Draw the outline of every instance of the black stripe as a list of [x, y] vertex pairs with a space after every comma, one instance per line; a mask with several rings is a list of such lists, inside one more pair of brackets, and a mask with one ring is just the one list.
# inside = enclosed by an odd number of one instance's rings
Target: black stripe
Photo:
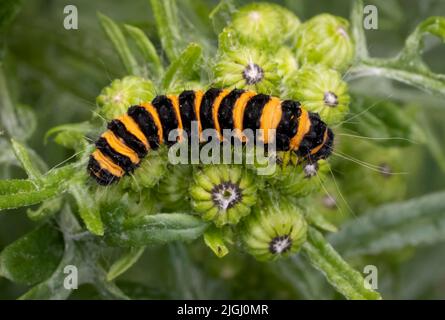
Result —
[[286, 100], [281, 103], [282, 112], [282, 116], [276, 131], [276, 147], [278, 151], [285, 151], [289, 150], [290, 146], [290, 141], [297, 132], [298, 128], [298, 119], [301, 114], [300, 102], [290, 100]]
[[324, 134], [326, 127], [326, 123], [322, 122], [318, 114], [316, 113], [309, 112], [310, 130], [304, 136], [296, 153], [298, 156], [305, 157], [309, 155], [312, 149], [316, 147], [322, 143]]
[[171, 101], [168, 97], [164, 95], [160, 95], [155, 98], [152, 102], [152, 104], [156, 109], [158, 113], [163, 129], [163, 134], [164, 142], [168, 145], [172, 145], [177, 141], [168, 141], [168, 137], [171, 130], [174, 130], [178, 128], [178, 120], [177, 120], [173, 105]]
[[146, 156], [147, 150], [143, 142], [141, 142], [138, 138], [128, 131], [123, 123], [119, 120], [115, 119], [110, 122], [107, 127], [112, 132], [118, 137], [122, 139], [127, 146], [136, 152], [140, 159]]
[[331, 129], [327, 128], [326, 127], [327, 133], [327, 137], [326, 141], [322, 147], [318, 152], [311, 156], [311, 160], [315, 160], [323, 159], [327, 158], [332, 152], [333, 145], [334, 139], [334, 135]]
[[234, 89], [226, 96], [222, 100], [220, 106], [218, 110], [218, 119], [221, 130], [222, 133], [224, 129], [234, 130], [233, 115], [233, 110], [236, 102], [245, 91], [240, 89]]
[[191, 90], [187, 90], [182, 92], [179, 96], [179, 100], [180, 112], [183, 128], [189, 138], [190, 138], [191, 134], [191, 122], [196, 120], [196, 116], [194, 108], [195, 98], [195, 92]]
[[131, 162], [130, 158], [120, 153], [113, 149], [104, 137], [101, 137], [97, 140], [96, 145], [97, 149], [98, 149], [105, 155], [109, 157], [112, 161], [123, 169], [126, 173], [134, 171], [135, 165]]
[[[96, 159], [91, 155], [89, 159], [89, 163], [88, 164], [87, 169], [90, 175], [90, 176], [94, 178], [98, 184], [103, 185], [109, 185], [113, 183], [114, 182], [119, 180], [119, 177], [115, 176], [108, 171], [109, 170], [102, 169]], [[94, 174], [97, 173], [98, 175]]]
[[158, 135], [158, 129], [154, 120], [150, 113], [142, 106], [133, 106], [129, 108], [127, 113], [136, 122], [148, 141], [151, 149], [156, 149], [159, 147], [160, 143]]
[[263, 112], [264, 107], [270, 99], [270, 95], [261, 94], [257, 94], [249, 100], [244, 111], [243, 120], [243, 129], [250, 129], [254, 130], [260, 128], [260, 122], [261, 116]]
[[200, 107], [200, 117], [202, 131], [203, 130], [210, 128], [214, 128], [213, 113], [213, 107], [214, 101], [218, 96], [222, 90], [218, 88], [212, 88], [208, 90], [207, 90], [205, 94], [203, 96], [202, 101]]

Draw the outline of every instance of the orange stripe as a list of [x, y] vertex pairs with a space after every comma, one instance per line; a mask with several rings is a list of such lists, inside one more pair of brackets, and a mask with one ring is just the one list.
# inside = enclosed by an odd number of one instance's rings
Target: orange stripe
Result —
[[[277, 97], [272, 97], [266, 104], [263, 109], [263, 112], [260, 119], [260, 129], [263, 129], [263, 139], [264, 143], [269, 143], [269, 130], [277, 128], [281, 120], [282, 114], [281, 103], [280, 99], [276, 98]], [[270, 134], [270, 139], [275, 139], [275, 135]]]
[[225, 96], [226, 97], [230, 92], [230, 90], [225, 89], [223, 90], [222, 90], [218, 96], [214, 101], [212, 110], [213, 114], [214, 127], [218, 134], [220, 140], [222, 140], [222, 135], [218, 119], [218, 111], [221, 103]]
[[246, 91], [239, 97], [235, 103], [233, 110], [233, 119], [235, 132], [238, 136], [241, 141], [245, 141], [246, 137], [242, 135], [243, 127], [243, 121], [244, 111], [246, 106], [248, 102], [252, 97], [256, 95], [256, 93], [252, 91]]
[[182, 119], [181, 119], [179, 103], [179, 97], [176, 95], [168, 95], [167, 97], [172, 103], [176, 116], [178, 123], [178, 129], [179, 139], [177, 140], [181, 141], [182, 140], [183, 128]]
[[99, 150], [95, 150], [92, 154], [94, 158], [99, 164], [101, 168], [106, 170], [109, 172], [113, 175], [118, 177], [122, 177], [124, 174], [124, 170], [113, 162], [111, 159], [106, 156]]
[[194, 105], [196, 118], [198, 122], [198, 134], [200, 138], [201, 136], [202, 128], [200, 118], [200, 108], [204, 93], [203, 91], [199, 90], [197, 91], [195, 91], [195, 98]]
[[324, 134], [322, 143], [311, 150], [310, 154], [312, 155], [316, 153], [323, 147], [327, 140], [328, 136], [328, 130], [326, 127]]
[[119, 120], [124, 124], [125, 128], [139, 140], [144, 144], [147, 150], [149, 149], [149, 145], [147, 140], [145, 136], [137, 124], [131, 117], [126, 114], [123, 115], [117, 118]]
[[156, 109], [155, 109], [151, 103], [142, 103], [141, 106], [143, 107], [149, 112], [153, 119], [158, 130], [159, 145], [163, 143], [163, 133], [162, 124], [160, 120], [159, 116]]
[[102, 134], [102, 136], [108, 143], [112, 149], [118, 153], [127, 157], [131, 160], [132, 163], [137, 164], [141, 161], [140, 160], [136, 152], [134, 151], [126, 145], [112, 132], [112, 131], [108, 130], [106, 132]]
[[294, 137], [291, 138], [290, 145], [290, 149], [292, 150], [296, 150], [299, 148], [300, 144], [303, 139], [304, 135], [310, 130], [311, 124], [309, 117], [309, 113], [304, 109], [302, 107], [301, 112], [301, 116], [300, 114], [297, 132]]

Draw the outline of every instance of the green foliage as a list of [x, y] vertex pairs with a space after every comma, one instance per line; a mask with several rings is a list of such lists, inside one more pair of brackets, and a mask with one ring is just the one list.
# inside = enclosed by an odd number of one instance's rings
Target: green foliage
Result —
[[48, 278], [57, 267], [63, 255], [64, 246], [61, 234], [51, 224], [44, 224], [33, 231], [22, 237], [3, 249], [0, 255], [0, 275], [7, 278], [12, 281], [23, 284], [31, 285], [43, 281]]
[[[80, 286], [87, 285], [95, 292], [92, 296], [107, 299], [154, 298], [290, 298], [325, 299], [342, 296], [348, 299], [443, 297], [443, 289], [432, 288], [445, 274], [431, 265], [441, 263], [445, 230], [443, 196], [443, 173], [445, 158], [442, 146], [443, 98], [445, 91], [445, 76], [432, 71], [431, 58], [442, 62], [443, 55], [426, 37], [445, 40], [445, 17], [425, 16], [417, 27], [394, 13], [395, 1], [386, 1], [382, 8], [387, 27], [397, 31], [414, 30], [405, 40], [396, 32], [398, 43], [405, 42], [401, 51], [392, 39], [366, 32], [378, 57], [399, 51], [395, 58], [371, 58], [363, 28], [363, 2], [353, 1], [350, 21], [328, 14], [327, 2], [315, 1], [310, 13], [306, 4], [252, 4], [242, 7], [230, 0], [220, 2], [160, 0], [144, 1], [146, 12], [120, 6], [96, 7], [103, 13], [85, 12], [79, 31], [57, 34], [52, 10], [37, 16], [34, 5], [23, 5], [22, 15], [12, 24], [22, 5], [21, 1], [0, 1], [0, 46], [9, 45], [0, 63], [0, 212], [0, 231], [0, 277], [0, 297], [14, 298], [21, 289], [15, 283], [28, 286], [20, 299], [67, 299], [74, 293], [64, 287], [66, 265], [78, 266]], [[129, 105], [151, 100], [157, 94], [167, 94], [214, 85], [252, 89], [286, 98], [299, 98], [308, 109], [319, 112], [322, 119], [331, 124], [337, 138], [333, 156], [310, 177], [289, 153], [280, 154], [277, 173], [270, 177], [259, 176], [255, 166], [243, 165], [232, 171], [226, 166], [216, 175], [211, 167], [167, 165], [165, 148], [150, 153], [133, 174], [122, 179], [119, 184], [103, 188], [86, 178], [85, 166], [93, 148], [91, 143], [103, 130], [105, 122], [125, 112]], [[214, 185], [235, 182], [244, 194], [229, 225], [223, 224], [213, 198]], [[277, 258], [271, 254], [272, 239], [288, 234], [294, 242], [286, 256], [299, 250], [303, 252], [273, 263], [259, 263], [245, 253], [267, 260]], [[353, 268], [367, 262], [379, 265], [379, 292], [365, 288], [362, 274]], [[399, 274], [412, 278], [418, 268], [428, 273], [402, 293], [397, 291]], [[326, 102], [326, 91], [336, 94], [340, 104]], [[333, 5], [340, 13], [349, 9], [347, 1]], [[27, 228], [21, 219], [25, 213], [35, 228]], [[423, 91], [392, 85], [392, 79]], [[418, 18], [418, 11], [406, 7], [404, 11]], [[260, 217], [250, 213], [251, 206], [255, 211], [268, 211]], [[87, 291], [81, 287], [72, 297], [82, 296]], [[434, 15], [430, 0], [425, 0], [425, 7]], [[367, 77], [379, 77], [380, 87]], [[41, 42], [40, 46], [31, 45], [36, 36]], [[6, 281], [14, 290], [3, 289]], [[346, 29], [350, 23], [352, 42]], [[399, 174], [409, 169], [411, 176]], [[307, 77], [305, 70], [315, 70]], [[90, 105], [96, 96], [95, 109]], [[216, 224], [204, 220], [221, 220]]]

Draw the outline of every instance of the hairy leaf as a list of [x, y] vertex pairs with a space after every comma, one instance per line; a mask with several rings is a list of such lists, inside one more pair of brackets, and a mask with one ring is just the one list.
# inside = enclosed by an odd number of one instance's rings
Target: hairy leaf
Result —
[[361, 299], [370, 300], [381, 299], [380, 294], [370, 289], [365, 288], [365, 282], [361, 274], [350, 266], [334, 249], [326, 240], [321, 233], [311, 227], [308, 231], [308, 241], [304, 244], [303, 249], [310, 261], [312, 265], [323, 273], [328, 281], [334, 288], [348, 299]]
[[31, 285], [42, 281], [49, 277], [56, 268], [62, 258], [64, 249], [63, 240], [60, 232], [52, 225], [46, 224], [41, 226], [7, 246], [0, 254], [0, 274], [12, 281], [23, 284]]
[[438, 192], [399, 203], [390, 204], [371, 210], [356, 219], [352, 220], [343, 226], [341, 231], [331, 236], [330, 240], [334, 247], [338, 249], [343, 255], [350, 256], [369, 254], [376, 254], [387, 251], [400, 249], [407, 246], [416, 246], [430, 244], [445, 240], [445, 203], [443, 200], [445, 196], [445, 192]]

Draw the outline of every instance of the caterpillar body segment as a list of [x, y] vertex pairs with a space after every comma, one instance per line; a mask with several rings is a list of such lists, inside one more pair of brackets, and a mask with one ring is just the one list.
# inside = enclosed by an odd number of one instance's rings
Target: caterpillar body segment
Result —
[[197, 122], [199, 136], [205, 129], [215, 129], [221, 141], [224, 129], [235, 130], [240, 140], [244, 141], [243, 130], [248, 129], [254, 130], [263, 129], [263, 134], [260, 138], [264, 144], [270, 143], [268, 131], [274, 128], [276, 149], [282, 151], [294, 151], [298, 157], [305, 158], [312, 161], [328, 157], [332, 151], [334, 137], [333, 133], [320, 118], [318, 114], [310, 112], [301, 107], [299, 102], [291, 100], [284, 100], [264, 94], [238, 89], [231, 90], [216, 88], [211, 88], [206, 91], [195, 91], [187, 90], [178, 95], [162, 95], [155, 97], [151, 103], [143, 103], [130, 107], [126, 114], [114, 119], [108, 124], [107, 129], [96, 142], [96, 150], [91, 154], [87, 172], [101, 185], [108, 185], [136, 169], [140, 162], [151, 149], [156, 150], [161, 144], [172, 145], [176, 141], [168, 141], [168, 136], [171, 130], [178, 130], [183, 132], [190, 138], [192, 130], [192, 122]]

